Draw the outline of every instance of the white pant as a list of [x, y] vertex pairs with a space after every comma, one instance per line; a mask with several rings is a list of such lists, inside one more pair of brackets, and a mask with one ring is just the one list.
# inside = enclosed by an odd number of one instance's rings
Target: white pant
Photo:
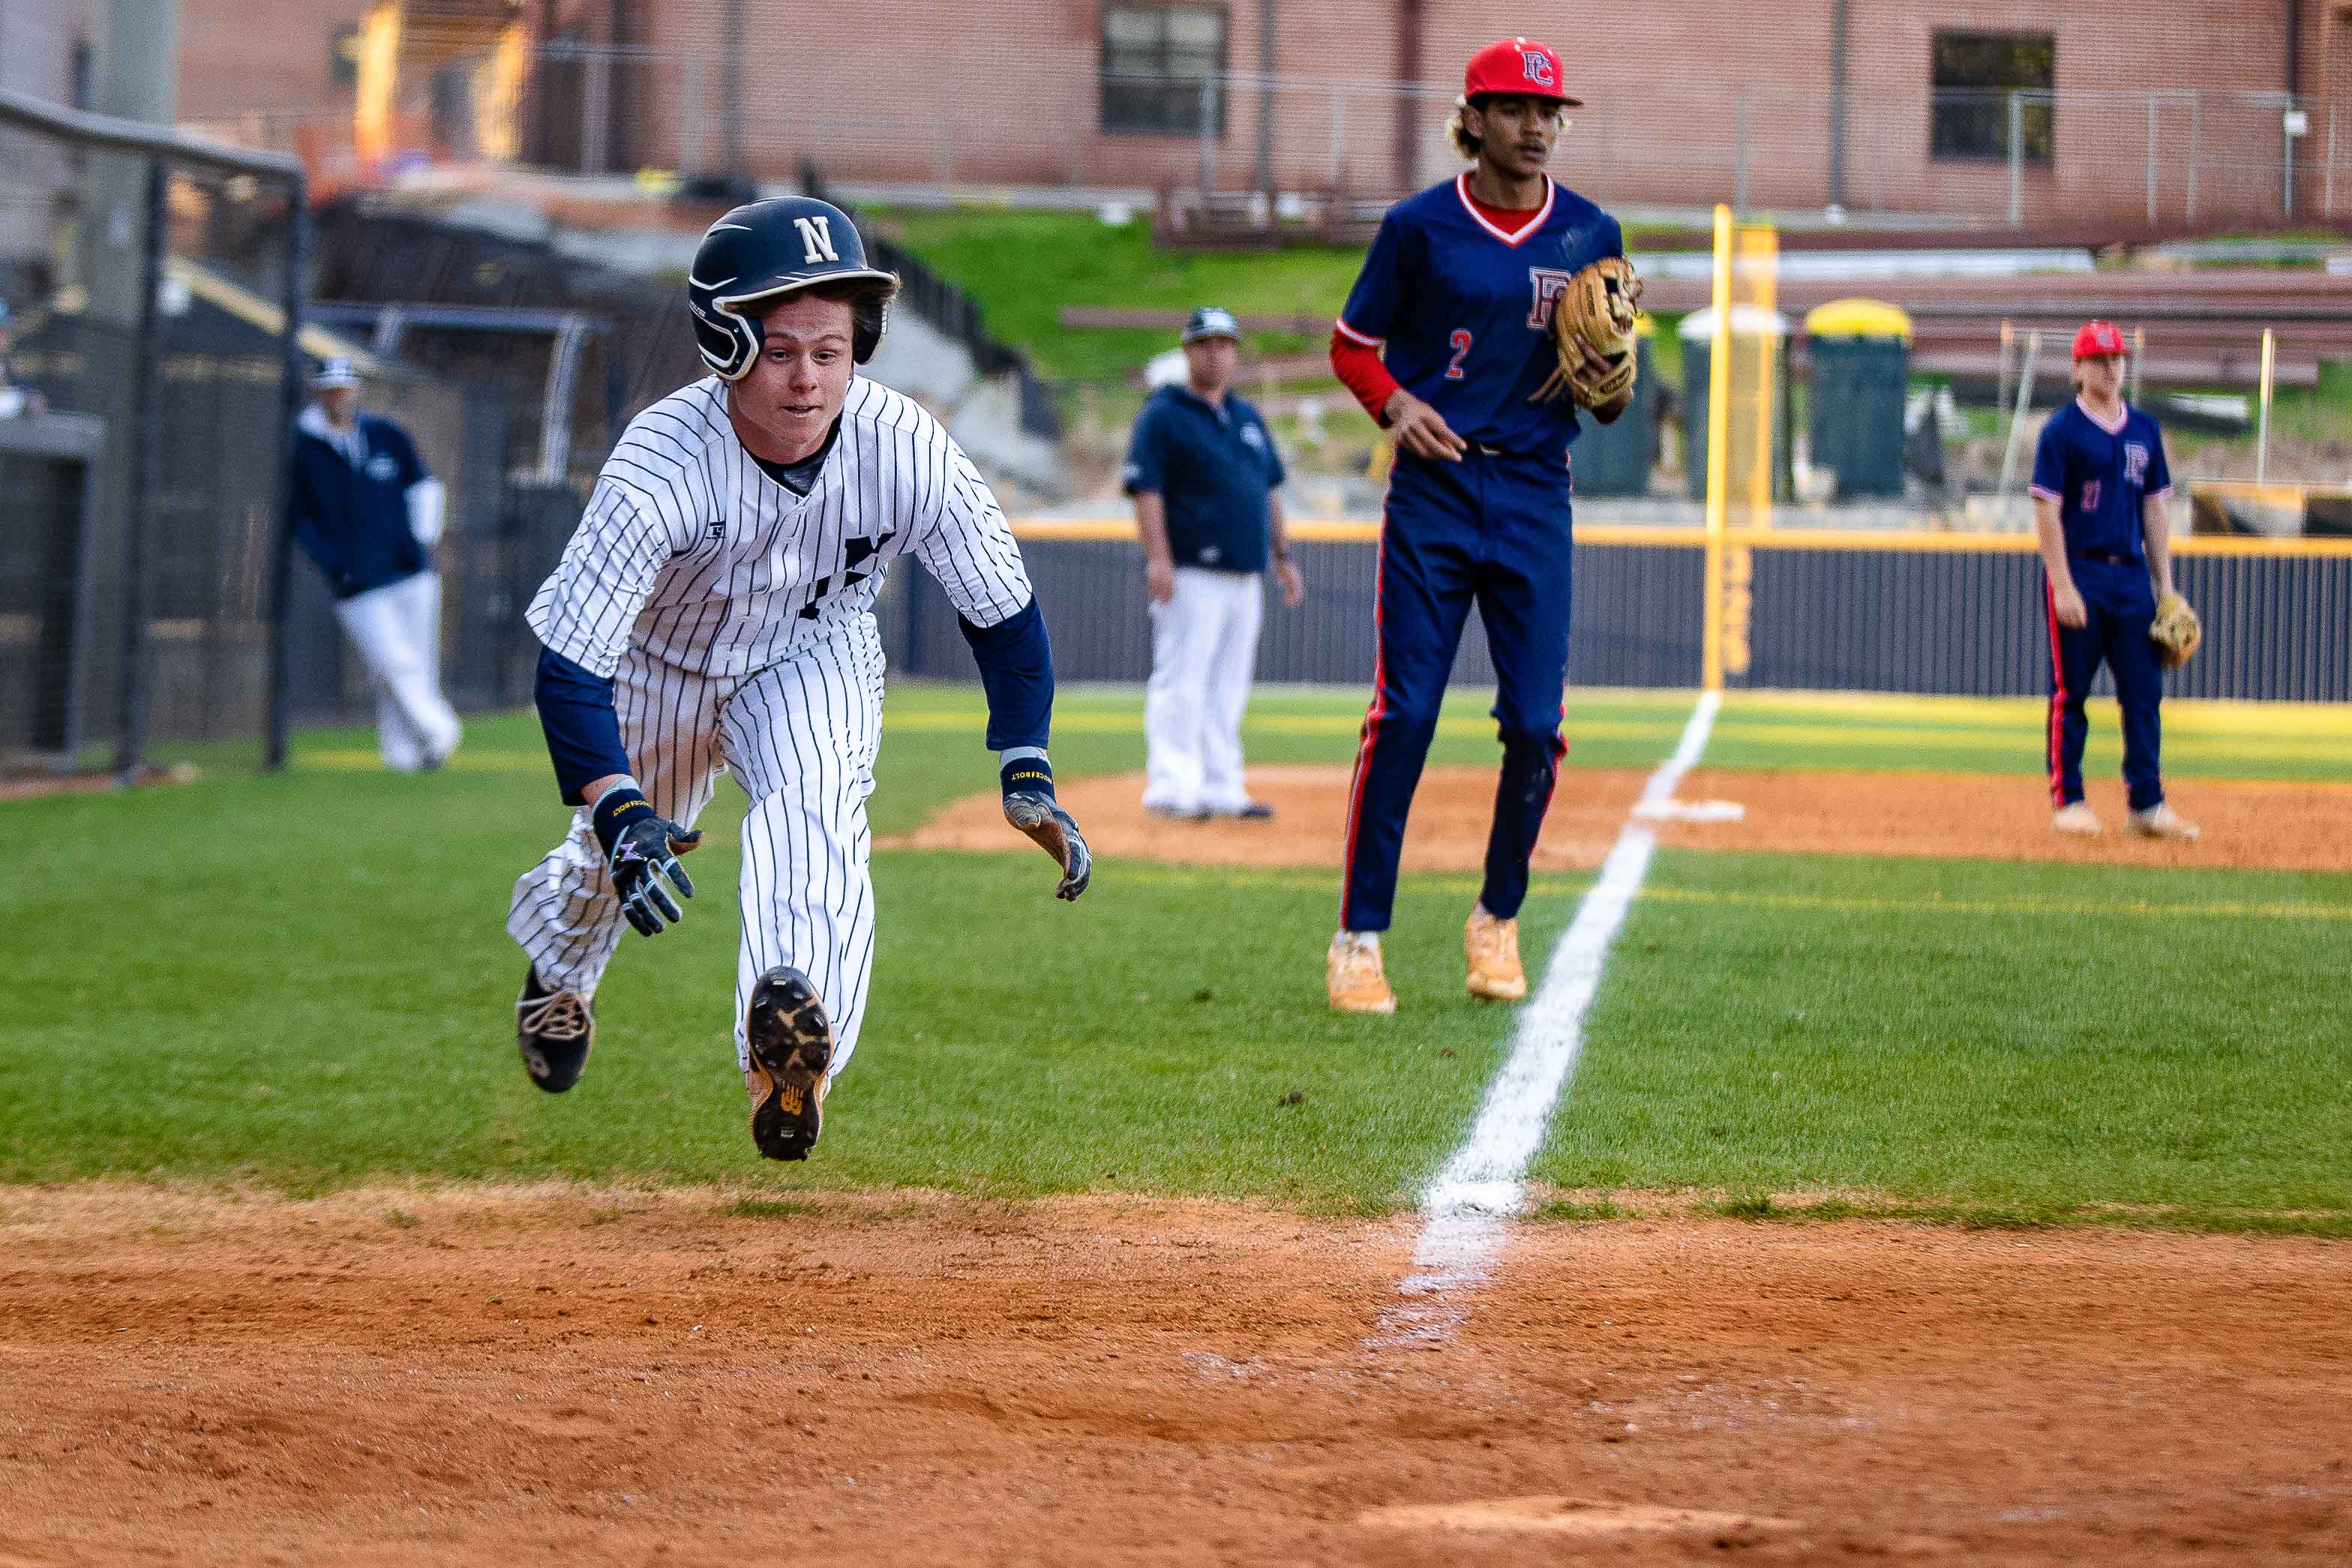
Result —
[[336, 616], [368, 668], [376, 694], [380, 753], [386, 768], [403, 772], [437, 766], [457, 748], [461, 731], [459, 718], [441, 694], [438, 678], [439, 653], [440, 579], [429, 570], [336, 602]]
[[1178, 567], [1171, 601], [1150, 606], [1153, 627], [1153, 668], [1146, 694], [1145, 726], [1149, 758], [1145, 806], [1179, 810], [1234, 810], [1246, 804], [1240, 731], [1254, 674], [1263, 607], [1262, 575]]
[[[734, 1013], [740, 1070], [749, 1066], [742, 1022], [752, 987], [768, 968], [788, 963], [810, 977], [837, 1035], [831, 1070], [837, 1074], [854, 1051], [867, 998], [875, 931], [866, 808], [879, 742], [884, 659], [873, 620], [865, 616], [832, 623], [784, 661], [749, 676], [698, 676], [631, 647], [616, 670], [615, 706], [635, 776], [656, 812], [689, 827], [711, 800], [721, 766], [740, 781], [751, 802], [741, 831], [741, 929]], [[593, 995], [626, 927], [587, 810], [582, 809], [565, 839], [516, 882], [507, 927], [549, 986]], [[688, 921], [723, 918], [690, 855], [683, 867], [698, 879], [698, 897], [681, 905]]]

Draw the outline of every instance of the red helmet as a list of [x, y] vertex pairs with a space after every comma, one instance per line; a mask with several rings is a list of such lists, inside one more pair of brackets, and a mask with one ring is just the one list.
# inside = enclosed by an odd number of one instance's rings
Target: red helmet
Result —
[[1568, 95], [1563, 87], [1564, 76], [1559, 57], [1551, 48], [1524, 37], [1501, 39], [1473, 55], [1465, 70], [1464, 99], [1473, 101], [1482, 94], [1526, 96], [1555, 101], [1570, 107], [1580, 106], [1582, 100]]
[[2118, 327], [2105, 320], [2095, 319], [2085, 324], [2077, 333], [2073, 342], [2073, 358], [2077, 361], [2092, 357], [2125, 354], [2128, 351], [2125, 339]]

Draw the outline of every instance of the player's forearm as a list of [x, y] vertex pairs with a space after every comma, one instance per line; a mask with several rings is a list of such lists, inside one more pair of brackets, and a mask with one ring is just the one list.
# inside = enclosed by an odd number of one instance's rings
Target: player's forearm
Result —
[[2055, 499], [2038, 496], [2034, 499], [2035, 527], [2040, 551], [2052, 584], [2060, 589], [2072, 589], [2073, 582], [2066, 553], [2059, 504]]
[[1336, 328], [1329, 347], [1329, 358], [1335, 376], [1376, 421], [1385, 425], [1388, 422], [1385, 411], [1390, 400], [1399, 389], [1399, 383], [1387, 370], [1377, 347], [1351, 338]]
[[534, 697], [562, 796], [566, 804], [592, 804], [615, 782], [629, 776], [632, 768], [620, 734], [613, 685], [551, 650], [542, 648], [535, 678]]
[[1172, 552], [1166, 529], [1164, 496], [1153, 491], [1139, 491], [1134, 496], [1139, 539], [1148, 561], [1154, 564], [1164, 565], [1172, 563]]
[[1287, 559], [1290, 553], [1290, 545], [1286, 517], [1279, 489], [1268, 489], [1267, 504], [1270, 553], [1276, 560]]
[[989, 706], [986, 745], [999, 754], [1033, 752], [1041, 758], [1048, 742], [1055, 683], [1049, 638], [1041, 610], [1034, 597], [1020, 612], [995, 625], [983, 627], [960, 617], [960, 627], [973, 653]]
[[2154, 587], [2159, 596], [2174, 591], [2169, 547], [2169, 520], [2166, 495], [2151, 495], [2145, 498], [2143, 508], [2143, 534], [2147, 561]]

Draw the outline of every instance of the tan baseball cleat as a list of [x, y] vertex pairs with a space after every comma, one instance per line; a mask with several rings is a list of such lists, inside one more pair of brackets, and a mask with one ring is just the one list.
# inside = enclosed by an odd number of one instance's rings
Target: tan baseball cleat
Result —
[[1471, 994], [1491, 1000], [1515, 1001], [1525, 998], [1528, 987], [1518, 948], [1517, 922], [1492, 916], [1482, 905], [1475, 905], [1465, 927], [1465, 947], [1467, 963], [1466, 987]]
[[1381, 951], [1377, 945], [1349, 941], [1346, 932], [1335, 936], [1327, 957], [1327, 988], [1330, 1007], [1340, 1013], [1393, 1014], [1397, 1003], [1386, 979]]
[[2084, 837], [2097, 836], [2103, 830], [2100, 821], [2086, 802], [2077, 800], [2059, 809], [2052, 815], [2053, 831], [2062, 834]]
[[2167, 802], [2160, 802], [2144, 810], [2133, 810], [2128, 818], [2130, 828], [2135, 833], [2150, 838], [2194, 841], [2200, 836], [2199, 828], [2175, 812]]

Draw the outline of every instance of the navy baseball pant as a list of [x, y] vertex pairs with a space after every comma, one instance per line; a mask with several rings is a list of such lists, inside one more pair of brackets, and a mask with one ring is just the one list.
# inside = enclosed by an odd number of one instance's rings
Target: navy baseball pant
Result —
[[2068, 564], [2088, 614], [2084, 627], [2071, 630], [2058, 623], [2053, 595], [2045, 580], [2045, 607], [2053, 673], [2046, 741], [2053, 806], [2062, 808], [2084, 799], [2082, 761], [2088, 726], [2084, 706], [2099, 665], [2105, 662], [2112, 674], [2121, 712], [2124, 775], [2131, 810], [2147, 810], [2164, 800], [2159, 761], [2162, 670], [2148, 634], [2155, 614], [2154, 592], [2147, 567], [2142, 563], [2074, 556]]
[[1530, 860], [1566, 747], [1561, 733], [1570, 616], [1571, 480], [1562, 462], [1472, 448], [1460, 463], [1429, 463], [1400, 453], [1384, 507], [1375, 609], [1377, 649], [1373, 695], [1363, 727], [1348, 819], [1342, 926], [1376, 932], [1389, 928], [1404, 828], [1468, 612], [1475, 601], [1482, 617], [1499, 684], [1495, 707], [1503, 757], [1480, 901], [1494, 916], [1515, 918], [1526, 896]]

